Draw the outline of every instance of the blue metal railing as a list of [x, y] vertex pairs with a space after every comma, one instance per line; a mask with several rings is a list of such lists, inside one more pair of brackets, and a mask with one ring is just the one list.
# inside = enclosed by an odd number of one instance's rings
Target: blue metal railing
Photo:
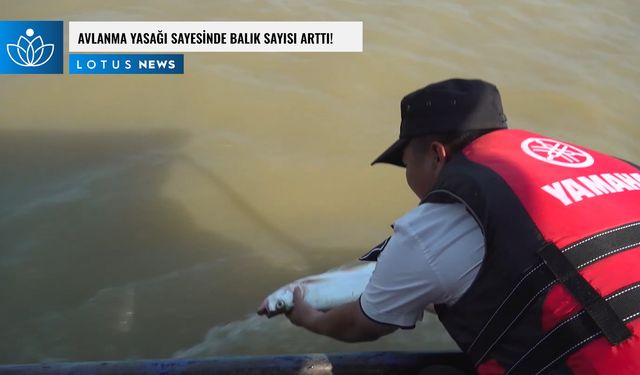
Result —
[[10, 365], [0, 365], [0, 375], [179, 375], [204, 375], [213, 374], [232, 375], [303, 374], [307, 375], [342, 374], [415, 374], [427, 366], [437, 364], [454, 366], [467, 371], [472, 370], [471, 365], [463, 354], [450, 352], [440, 353], [406, 352], [365, 352], [357, 353], [308, 354], [296, 355], [268, 356], [226, 357], [203, 359], [173, 359], [95, 362], [76, 362]]

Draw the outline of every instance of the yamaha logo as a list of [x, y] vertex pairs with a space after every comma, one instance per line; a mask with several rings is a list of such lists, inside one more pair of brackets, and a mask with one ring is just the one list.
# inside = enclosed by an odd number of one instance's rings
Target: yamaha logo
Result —
[[532, 137], [525, 140], [521, 143], [522, 150], [528, 155], [538, 160], [551, 164], [564, 167], [575, 168], [584, 168], [593, 165], [594, 159], [590, 154], [579, 148], [553, 139]]

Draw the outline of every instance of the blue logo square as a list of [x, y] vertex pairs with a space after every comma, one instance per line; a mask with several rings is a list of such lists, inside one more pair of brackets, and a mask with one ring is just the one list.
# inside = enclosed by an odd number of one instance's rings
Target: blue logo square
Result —
[[63, 54], [64, 50], [63, 33], [64, 21], [0, 21], [0, 74], [63, 74]]

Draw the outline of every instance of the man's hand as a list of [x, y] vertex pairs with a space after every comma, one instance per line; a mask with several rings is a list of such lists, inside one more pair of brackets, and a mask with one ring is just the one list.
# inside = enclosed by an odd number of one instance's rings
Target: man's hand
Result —
[[301, 288], [295, 287], [293, 295], [293, 302], [294, 308], [286, 313], [285, 314], [292, 324], [311, 330], [314, 321], [320, 318], [324, 313], [315, 309], [304, 300]]
[[285, 314], [293, 324], [307, 329], [313, 332], [334, 338], [341, 341], [350, 342], [372, 341], [382, 336], [393, 332], [398, 328], [394, 326], [377, 323], [365, 316], [361, 309], [358, 301], [351, 302], [334, 308], [326, 312], [323, 312], [315, 309], [304, 300], [301, 289], [297, 287], [294, 291], [294, 308]]

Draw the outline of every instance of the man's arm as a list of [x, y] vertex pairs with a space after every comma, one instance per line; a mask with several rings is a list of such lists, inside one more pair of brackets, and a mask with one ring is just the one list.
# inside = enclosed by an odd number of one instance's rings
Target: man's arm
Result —
[[392, 333], [398, 328], [394, 326], [376, 323], [363, 314], [358, 300], [353, 302], [338, 306], [326, 312], [319, 311], [304, 301], [301, 290], [297, 287], [294, 292], [294, 308], [286, 315], [293, 324], [307, 329], [315, 333], [331, 337], [340, 341], [351, 342], [372, 341], [377, 339], [382, 336]]

